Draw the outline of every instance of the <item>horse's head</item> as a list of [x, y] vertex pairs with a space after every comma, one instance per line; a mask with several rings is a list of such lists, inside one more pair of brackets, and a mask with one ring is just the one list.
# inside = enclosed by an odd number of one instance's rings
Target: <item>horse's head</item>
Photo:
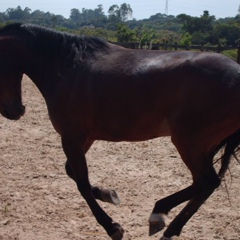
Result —
[[19, 32], [20, 24], [13, 24], [0, 29], [0, 113], [5, 117], [12, 120], [17, 120], [25, 113], [25, 108], [22, 104], [21, 90], [22, 72], [21, 67], [23, 60], [21, 53], [23, 50], [23, 46], [22, 42], [16, 33]]
[[21, 86], [22, 74], [16, 71], [16, 73], [13, 68], [11, 72], [8, 68], [6, 69], [2, 69], [1, 63], [0, 66], [0, 113], [5, 117], [11, 120], [17, 120], [24, 114], [25, 110], [25, 108], [22, 104], [21, 90]]

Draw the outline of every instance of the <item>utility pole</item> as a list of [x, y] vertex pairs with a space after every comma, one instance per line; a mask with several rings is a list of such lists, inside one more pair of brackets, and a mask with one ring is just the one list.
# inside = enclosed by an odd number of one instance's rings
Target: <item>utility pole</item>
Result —
[[166, 0], [165, 9], [165, 14], [168, 15], [168, 0]]

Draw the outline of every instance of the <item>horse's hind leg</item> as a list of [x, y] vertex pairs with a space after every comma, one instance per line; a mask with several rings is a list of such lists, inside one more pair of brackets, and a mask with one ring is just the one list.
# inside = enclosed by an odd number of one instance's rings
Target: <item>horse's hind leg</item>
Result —
[[[109, 189], [100, 188], [96, 186], [93, 186], [91, 185], [92, 192], [95, 198], [96, 199], [116, 205], [119, 205], [120, 203], [120, 198], [119, 198], [117, 193], [115, 190]], [[65, 169], [68, 176], [75, 181], [72, 170], [71, 169], [68, 160], [67, 160], [65, 165]]]
[[173, 208], [186, 201], [187, 201], [193, 197], [194, 193], [195, 190], [193, 186], [189, 187], [162, 199], [156, 202], [153, 210], [149, 220], [149, 236], [150, 236], [160, 231], [164, 228], [166, 224], [165, 222], [166, 216], [172, 208]]
[[118, 223], [113, 222], [113, 221], [98, 204], [94, 197], [88, 176], [88, 170], [84, 152], [84, 141], [81, 141], [77, 138], [62, 136], [62, 144], [65, 154], [66, 154], [73, 178], [77, 184], [78, 189], [83, 197], [86, 201], [96, 219], [100, 225], [102, 225], [107, 232], [110, 237], [114, 240], [122, 240], [124, 230], [122, 228]]
[[172, 222], [164, 233], [164, 237], [171, 239], [172, 236], [180, 234], [183, 227], [204, 202], [220, 184], [219, 178], [214, 169], [212, 165], [212, 158], [211, 154], [203, 154], [204, 151], [200, 151], [198, 147], [192, 146], [187, 147], [180, 144], [177, 145], [175, 144], [182, 158], [187, 166], [191, 172], [193, 177], [193, 184], [189, 187], [185, 189], [167, 197], [161, 200], [156, 203], [152, 214], [150, 218], [150, 234], [162, 230], [164, 226], [164, 222], [161, 213], [166, 214], [173, 208], [183, 202], [190, 200], [190, 201], [187, 205], [181, 212]]
[[218, 187], [220, 183], [220, 181], [214, 169], [212, 167], [212, 173], [203, 177], [202, 180], [197, 183], [195, 189], [192, 193], [196, 192], [192, 198], [184, 208], [170, 224], [167, 229], [164, 233], [164, 237], [171, 239], [171, 237], [175, 235], [179, 236], [183, 227], [188, 221], [198, 210], [201, 206], [214, 191], [214, 189]]
[[203, 193], [189, 201], [187, 205], [184, 208], [170, 224], [167, 229], [164, 233], [164, 237], [171, 239], [171, 237], [175, 235], [179, 236], [181, 232], [182, 229], [187, 222], [197, 211], [200, 207], [213, 192], [215, 190], [210, 190]]

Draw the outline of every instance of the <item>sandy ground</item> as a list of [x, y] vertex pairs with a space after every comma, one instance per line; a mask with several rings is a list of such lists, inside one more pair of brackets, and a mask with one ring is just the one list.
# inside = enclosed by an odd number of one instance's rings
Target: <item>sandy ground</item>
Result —
[[[20, 121], [10, 121], [0, 116], [0, 240], [100, 240], [109, 239], [104, 230], [98, 225], [86, 204], [78, 192], [74, 182], [66, 176], [64, 169], [65, 157], [62, 150], [59, 137], [52, 127], [47, 115], [46, 106], [42, 97], [31, 81], [25, 77], [23, 83], [23, 101], [26, 106], [26, 114]], [[161, 233], [148, 238], [148, 218], [156, 201], [191, 184], [191, 177], [168, 137], [139, 143], [125, 143], [95, 142], [87, 154], [91, 183], [100, 186], [116, 189], [121, 198], [121, 205], [115, 206], [105, 203], [100, 204], [115, 221], [119, 222], [125, 230], [124, 240], [141, 240], [160, 239]], [[211, 239], [232, 240], [240, 240], [240, 165], [232, 162], [231, 169], [231, 176], [228, 172], [226, 179], [227, 191], [224, 184], [216, 191], [184, 228], [181, 237], [173, 239], [190, 240], [207, 240]], [[182, 204], [170, 213], [169, 218], [172, 219], [183, 206]]]

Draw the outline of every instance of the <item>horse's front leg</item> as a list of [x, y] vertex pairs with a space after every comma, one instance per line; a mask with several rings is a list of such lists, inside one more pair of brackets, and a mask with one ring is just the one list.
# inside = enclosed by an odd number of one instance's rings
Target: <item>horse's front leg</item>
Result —
[[[92, 192], [95, 198], [96, 199], [116, 205], [119, 205], [120, 203], [120, 199], [116, 191], [112, 189], [106, 189], [95, 186], [91, 186]], [[65, 166], [65, 168], [67, 175], [75, 181], [74, 176], [72, 171], [68, 160], [67, 159]]]
[[62, 137], [62, 144], [63, 148], [68, 160], [69, 165], [73, 175], [73, 178], [76, 182], [78, 189], [83, 197], [86, 201], [96, 219], [100, 225], [102, 225], [107, 232], [110, 237], [114, 240], [122, 240], [124, 230], [122, 228], [119, 224], [114, 222], [104, 211], [99, 205], [95, 199], [93, 194], [92, 187], [89, 181], [88, 174], [88, 170], [85, 156], [84, 151], [84, 147], [85, 141], [80, 139], [80, 142], [77, 138], [69, 137]]

